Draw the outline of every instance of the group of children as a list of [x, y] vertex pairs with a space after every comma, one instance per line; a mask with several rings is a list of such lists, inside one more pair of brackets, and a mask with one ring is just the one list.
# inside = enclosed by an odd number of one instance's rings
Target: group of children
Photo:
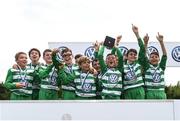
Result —
[[[64, 61], [58, 61], [57, 58], [58, 49], [51, 50], [47, 48], [43, 53], [43, 58], [47, 64], [43, 64], [38, 61], [41, 55], [39, 50], [33, 47], [29, 52], [29, 56], [31, 60], [31, 64], [27, 64], [27, 57], [26, 53], [22, 52], [18, 52], [15, 56], [16, 63], [9, 70], [4, 84], [6, 88], [10, 89], [11, 93], [10, 99], [15, 100], [56, 100], [60, 99], [67, 100], [73, 100], [78, 99], [82, 100], [97, 99], [166, 99], [164, 76], [167, 58], [166, 50], [163, 41], [163, 36], [158, 33], [157, 38], [161, 46], [163, 54], [161, 60], [158, 52], [151, 52], [148, 59], [146, 51], [148, 44], [149, 38], [147, 34], [143, 39], [144, 43], [139, 35], [138, 28], [133, 25], [132, 29], [137, 39], [139, 47], [139, 54], [136, 49], [129, 49], [124, 57], [118, 47], [121, 40], [122, 36], [118, 36], [115, 44], [112, 49], [111, 53], [107, 54], [105, 61], [104, 58], [104, 50], [106, 47], [101, 44], [97, 42], [94, 44], [95, 50], [95, 59], [92, 60], [87, 57], [80, 54], [75, 56], [76, 62], [77, 63], [73, 63], [73, 55], [72, 51], [68, 48], [63, 49], [60, 53]], [[138, 59], [136, 58], [138, 53]]]

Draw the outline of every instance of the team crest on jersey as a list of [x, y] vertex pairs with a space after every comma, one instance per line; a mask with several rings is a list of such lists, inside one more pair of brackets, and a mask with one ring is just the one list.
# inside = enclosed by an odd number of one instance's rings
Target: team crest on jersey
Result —
[[157, 73], [153, 74], [152, 78], [153, 76], [153, 82], [158, 83], [156, 82], [160, 82], [161, 78], [161, 74], [160, 73]]
[[125, 77], [127, 81], [136, 80], [136, 75], [130, 71], [128, 71], [125, 76]]
[[95, 48], [92, 46], [89, 47], [85, 50], [84, 55], [92, 59], [96, 58], [94, 56]]
[[154, 52], [158, 52], [159, 53], [157, 48], [153, 46], [149, 46], [147, 49], [147, 53], [149, 57], [151, 53]]
[[88, 83], [85, 83], [85, 85], [84, 83], [82, 87], [83, 91], [88, 92], [90, 92], [92, 89], [92, 85]]
[[171, 53], [172, 57], [175, 61], [180, 62], [180, 46], [176, 46], [172, 51]]
[[109, 82], [114, 84], [118, 82], [119, 76], [116, 74], [112, 74], [110, 75], [108, 81], [109, 79]]
[[128, 48], [127, 48], [124, 46], [120, 46], [119, 48], [122, 54], [125, 55], [127, 54]]

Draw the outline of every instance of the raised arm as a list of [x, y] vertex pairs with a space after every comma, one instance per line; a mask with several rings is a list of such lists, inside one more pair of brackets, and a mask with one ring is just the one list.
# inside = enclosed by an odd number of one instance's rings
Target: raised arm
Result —
[[117, 38], [115, 42], [114, 49], [113, 47], [111, 53], [114, 54], [116, 53], [116, 46], [118, 48], [120, 40], [121, 42], [122, 35], [118, 35], [120, 36], [117, 36]]
[[160, 35], [158, 31], [158, 35], [156, 37], [160, 44], [163, 54], [163, 55], [167, 55], [166, 49], [164, 45], [163, 39], [163, 35]]
[[147, 50], [149, 39], [149, 38], [148, 34], [146, 34], [143, 39], [144, 43], [145, 51], [145, 57], [144, 64], [144, 68], [146, 71], [149, 67], [149, 61], [147, 55]]
[[57, 70], [58, 68], [59, 70], [59, 64], [61, 64], [57, 61], [56, 56], [56, 55], [59, 51], [59, 50], [55, 48], [55, 49], [52, 50], [52, 60], [53, 64]]
[[118, 60], [118, 68], [122, 73], [123, 69], [123, 57], [122, 53], [118, 47], [121, 40], [122, 36], [118, 36], [116, 41], [115, 46], [117, 52]]
[[52, 65], [50, 65], [46, 68], [42, 66], [43, 67], [40, 67], [37, 73], [38, 73], [40, 79], [42, 79], [48, 77], [50, 72], [51, 72], [53, 67], [54, 67], [53, 63]]
[[103, 53], [104, 55], [104, 50], [105, 46], [102, 45], [100, 48], [99, 52], [98, 53], [98, 58], [100, 66], [102, 73], [104, 73], [106, 69], [106, 65], [104, 61], [104, 58]]
[[65, 67], [61, 66], [59, 67], [58, 76], [59, 80], [63, 81], [62, 82], [62, 84], [67, 84], [72, 83], [73, 80], [74, 82], [75, 76], [74, 74], [67, 73], [69, 74], [65, 73], [64, 68]]
[[148, 42], [149, 42], [149, 38], [148, 34], [146, 34], [143, 39], [144, 42], [145, 52], [147, 52]]
[[96, 39], [96, 41], [93, 45], [94, 49], [95, 47], [94, 57], [97, 58], [98, 58], [98, 53], [100, 45], [100, 44]]
[[166, 67], [167, 58], [167, 54], [166, 50], [163, 40], [163, 37], [164, 39], [163, 35], [159, 34], [159, 31], [158, 34], [156, 37], [160, 44], [163, 54], [163, 55], [160, 62], [160, 66], [164, 71]]
[[[138, 27], [137, 27], [133, 25], [132, 24], [132, 29], [138, 41], [138, 44], [140, 48], [139, 53], [141, 53], [140, 55], [141, 58], [141, 55], [145, 53], [145, 50], [144, 45], [139, 35], [139, 32]], [[144, 52], [142, 53], [140, 52]]]
[[138, 60], [140, 64], [144, 67], [145, 66], [146, 54], [145, 48], [142, 40], [140, 37], [138, 27], [137, 27], [133, 25], [132, 24], [132, 29], [138, 41], [138, 44], [140, 48], [138, 56]]

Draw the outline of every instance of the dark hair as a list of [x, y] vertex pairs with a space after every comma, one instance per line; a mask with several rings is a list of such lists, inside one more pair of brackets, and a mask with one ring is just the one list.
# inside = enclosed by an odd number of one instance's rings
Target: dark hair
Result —
[[132, 52], [136, 54], [137, 54], [137, 50], [136, 49], [132, 49], [132, 48], [128, 50], [126, 55], [127, 57], [129, 53]]
[[43, 52], [43, 57], [44, 57], [46, 52], [52, 52], [52, 50], [50, 49], [45, 49]]
[[111, 55], [117, 56], [115, 54], [109, 53], [109, 55], [108, 53], [106, 57], [110, 56]]
[[94, 65], [94, 63], [100, 61], [97, 59], [93, 59], [92, 61], [92, 65]]
[[80, 54], [76, 54], [75, 57], [75, 59], [77, 59], [81, 57], [82, 56], [84, 55]]
[[63, 54], [67, 52], [71, 52], [72, 55], [72, 50], [68, 48], [66, 48], [61, 51], [61, 56], [63, 56]]
[[24, 52], [19, 52], [15, 54], [15, 61], [17, 61], [20, 55], [23, 54], [28, 55]]
[[155, 52], [150, 53], [150, 56], [153, 54], [158, 56], [159, 58], [159, 53], [154, 51]]
[[31, 48], [33, 49], [30, 49], [29, 53], [28, 51], [29, 58], [32, 51], [37, 51], [39, 55], [40, 58], [41, 56], [41, 55], [40, 51], [36, 48]]

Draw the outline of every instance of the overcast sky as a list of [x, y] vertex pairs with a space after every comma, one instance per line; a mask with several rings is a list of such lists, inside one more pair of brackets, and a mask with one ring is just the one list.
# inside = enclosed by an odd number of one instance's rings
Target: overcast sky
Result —
[[[109, 35], [115, 37], [120, 34], [123, 36], [122, 41], [126, 42], [133, 42], [135, 37], [132, 33], [131, 26], [132, 23], [138, 26], [142, 37], [145, 33], [149, 33], [150, 41], [156, 41], [155, 36], [158, 31], [164, 35], [164, 41], [173, 42], [179, 41], [180, 37], [179, 31], [180, 25], [180, 20], [179, 13], [180, 9], [178, 0], [0, 0], [0, 52], [1, 50], [0, 68], [1, 72], [0, 77], [0, 81], [4, 81], [8, 70], [15, 62], [14, 60], [14, 56], [16, 52], [21, 51], [28, 52], [28, 50], [34, 47], [38, 48], [42, 51], [48, 47], [48, 42], [84, 42], [93, 42], [96, 40], [103, 40], [106, 35]], [[180, 68], [167, 68], [165, 76], [166, 80], [166, 84], [169, 85], [170, 83], [175, 84], [180, 78], [179, 74]]]

